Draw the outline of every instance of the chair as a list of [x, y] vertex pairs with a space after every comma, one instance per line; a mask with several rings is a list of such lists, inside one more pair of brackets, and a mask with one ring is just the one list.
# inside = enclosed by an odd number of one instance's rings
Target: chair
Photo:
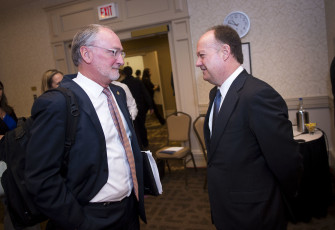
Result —
[[[174, 113], [167, 116], [166, 120], [168, 135], [167, 145], [156, 152], [156, 158], [161, 159], [165, 161], [171, 174], [171, 170], [169, 165], [168, 160], [177, 159], [182, 160], [184, 168], [185, 174], [185, 183], [187, 186], [187, 175], [186, 164], [192, 159], [195, 171], [197, 170], [193, 154], [191, 150], [190, 134], [191, 124], [191, 117], [187, 114], [183, 112], [178, 112], [178, 111]], [[174, 146], [176, 142], [184, 145], [182, 147], [178, 147]], [[188, 145], [187, 147], [186, 142]], [[188, 159], [186, 158], [191, 157]]]
[[[199, 115], [193, 123], [193, 128], [196, 134], [198, 140], [201, 146], [201, 147], [204, 157], [207, 166], [207, 151], [205, 143], [204, 134], [203, 130], [204, 126], [205, 115]], [[207, 177], [206, 175], [204, 185], [204, 189], [206, 189], [207, 183]]]

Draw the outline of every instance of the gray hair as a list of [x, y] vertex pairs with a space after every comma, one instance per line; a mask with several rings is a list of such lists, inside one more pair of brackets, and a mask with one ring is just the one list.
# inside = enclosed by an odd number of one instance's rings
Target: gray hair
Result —
[[73, 39], [71, 48], [72, 58], [73, 62], [76, 67], [82, 62], [82, 57], [80, 51], [80, 47], [92, 45], [95, 40], [97, 35], [100, 30], [100, 29], [105, 28], [111, 29], [110, 27], [102, 25], [96, 24], [89, 24], [81, 29], [81, 30], [77, 32]]

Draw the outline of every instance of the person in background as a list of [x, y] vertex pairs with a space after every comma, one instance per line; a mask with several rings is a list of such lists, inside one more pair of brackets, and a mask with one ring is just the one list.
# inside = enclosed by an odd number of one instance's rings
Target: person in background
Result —
[[[6, 95], [5, 95], [3, 83], [0, 80], [0, 140], [5, 134], [5, 133], [16, 128], [18, 120], [13, 108], [10, 106], [8, 104]], [[16, 229], [13, 226], [12, 221], [9, 215], [6, 204], [4, 210], [4, 221], [3, 219], [4, 226], [4, 230], [12, 230]], [[34, 226], [25, 228], [22, 230], [39, 230], [41, 229], [39, 224]], [[5, 197], [1, 197], [1, 199], [5, 205], [4, 201]]]
[[122, 230], [140, 230], [139, 217], [146, 223], [144, 203], [143, 160], [141, 150], [138, 144], [126, 102], [126, 94], [122, 88], [111, 83], [119, 78], [119, 69], [124, 63], [125, 54], [119, 37], [107, 26], [96, 24], [90, 24], [80, 29], [73, 38], [71, 52], [74, 65], [78, 67], [78, 74], [65, 75], [59, 86], [71, 90], [76, 97], [79, 111], [75, 142], [72, 146], [67, 161], [67, 175], [61, 175], [64, 158], [64, 150], [67, 122], [66, 100], [60, 92], [54, 91], [46, 92], [37, 98], [32, 108], [32, 116], [34, 120], [31, 130], [31, 137], [27, 147], [25, 171], [27, 188], [33, 197], [35, 203], [42, 213], [49, 217], [48, 230], [76, 229], [81, 230], [101, 230], [105, 229]]
[[9, 105], [8, 104], [7, 98], [4, 91], [4, 86], [2, 82], [0, 80], [0, 137], [1, 137], [7, 132], [15, 128], [16, 128], [18, 119], [17, 118], [13, 108]]
[[134, 124], [137, 135], [138, 140], [140, 144], [142, 150], [147, 148], [149, 144], [146, 126], [145, 128], [146, 115], [149, 109], [151, 114], [153, 113], [153, 106], [152, 101], [149, 94], [146, 89], [141, 80], [137, 79], [132, 76], [133, 72], [132, 68], [129, 66], [127, 66], [123, 68], [123, 71], [126, 77], [125, 78], [125, 79], [121, 82], [126, 84], [134, 97], [137, 105], [138, 113], [138, 114], [135, 120]]
[[141, 70], [137, 69], [135, 72], [135, 78], [140, 79], [142, 78], [140, 78], [141, 74]]
[[204, 128], [204, 133], [208, 157], [208, 166], [207, 170], [209, 198], [213, 223], [218, 230], [242, 229], [255, 230], [283, 230], [287, 228], [286, 198], [292, 198], [296, 196], [302, 169], [302, 158], [298, 150], [298, 145], [293, 138], [292, 125], [288, 118], [288, 110], [285, 101], [271, 86], [247, 73], [243, 66], [243, 56], [240, 37], [235, 30], [228, 26], [220, 25], [211, 28], [201, 36], [197, 44], [197, 57], [196, 66], [200, 68], [203, 74], [203, 79], [214, 85], [209, 95], [209, 105], [205, 119]]
[[[123, 88], [126, 94], [127, 102], [127, 106], [132, 119], [134, 121], [138, 113], [138, 111], [135, 99], [133, 97], [127, 85], [123, 83], [118, 80], [117, 81], [113, 81], [112, 83], [119, 86]], [[124, 79], [125, 78], [123, 70], [119, 70], [120, 78]]]
[[150, 95], [152, 102], [155, 115], [159, 121], [161, 125], [164, 125], [165, 123], [165, 119], [163, 118], [158, 110], [154, 100], [154, 95], [155, 91], [161, 90], [160, 89], [159, 85], [154, 85], [151, 80], [151, 73], [149, 68], [146, 68], [143, 70], [142, 81]]
[[[333, 99], [334, 109], [335, 107], [335, 57], [334, 57], [331, 63], [330, 70], [330, 77], [332, 88]], [[335, 120], [335, 109], [334, 111], [334, 122]], [[335, 122], [334, 123], [335, 125]]]
[[60, 83], [63, 78], [63, 74], [62, 72], [57, 70], [58, 69], [50, 69], [43, 73], [42, 79], [41, 92], [43, 93], [49, 89], [56, 88], [58, 87]]

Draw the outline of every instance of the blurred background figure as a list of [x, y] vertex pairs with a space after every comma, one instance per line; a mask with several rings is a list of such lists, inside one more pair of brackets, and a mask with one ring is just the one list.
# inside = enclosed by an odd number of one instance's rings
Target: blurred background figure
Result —
[[50, 69], [45, 72], [42, 77], [42, 84], [41, 89], [42, 93], [43, 93], [49, 89], [56, 88], [60, 85], [59, 84], [63, 78], [63, 73], [60, 71], [56, 69]]
[[118, 80], [118, 81], [113, 81], [112, 83], [119, 86], [123, 88], [126, 94], [126, 100], [128, 109], [132, 119], [134, 121], [138, 113], [138, 111], [137, 107], [136, 102], [129, 89], [127, 85], [119, 81], [121, 79], [124, 79], [125, 77], [123, 70], [120, 69], [119, 72], [120, 76]]
[[[335, 109], [335, 57], [334, 57], [331, 63], [330, 70], [330, 76], [332, 88], [333, 99], [334, 107]], [[335, 111], [334, 113], [334, 121], [335, 119]]]
[[141, 74], [141, 70], [137, 69], [135, 73], [135, 78], [140, 79]]
[[[14, 111], [13, 107], [9, 106], [8, 103], [6, 95], [5, 95], [3, 83], [0, 80], [0, 140], [5, 134], [5, 133], [16, 128], [18, 120]], [[3, 219], [4, 226], [4, 230], [15, 230], [15, 228], [14, 228], [7, 209], [6, 205], [4, 205], [4, 221]], [[37, 226], [22, 229], [24, 230], [41, 230], [40, 225], [36, 225]], [[7, 199], [3, 196], [2, 195], [1, 200], [4, 204], [7, 203], [3, 200]]]
[[6, 132], [16, 128], [18, 119], [17, 118], [13, 108], [10, 106], [8, 104], [7, 98], [4, 91], [4, 87], [2, 82], [0, 80], [0, 137], [6, 133]]
[[158, 110], [154, 100], [154, 92], [160, 90], [160, 89], [159, 85], [154, 85], [151, 80], [151, 73], [149, 68], [145, 68], [143, 71], [142, 80], [143, 83], [149, 93], [149, 94], [151, 98], [155, 115], [159, 121], [161, 125], [163, 125], [165, 124], [165, 120], [162, 116]]
[[123, 70], [125, 77], [122, 82], [126, 84], [128, 87], [136, 102], [138, 113], [134, 122], [134, 126], [138, 141], [140, 146], [142, 150], [147, 149], [149, 143], [147, 135], [147, 130], [145, 126], [146, 116], [147, 111], [150, 110], [151, 115], [153, 112], [153, 108], [152, 101], [149, 94], [146, 89], [142, 82], [138, 79], [132, 76], [133, 72], [132, 68], [129, 66], [125, 66]]

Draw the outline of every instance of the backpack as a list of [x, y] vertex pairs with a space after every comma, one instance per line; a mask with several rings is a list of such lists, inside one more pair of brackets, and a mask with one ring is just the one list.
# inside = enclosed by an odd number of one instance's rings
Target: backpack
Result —
[[[30, 130], [34, 121], [32, 117], [30, 117], [18, 123], [17, 128], [6, 133], [1, 142], [1, 160], [5, 161], [7, 165], [7, 169], [3, 173], [1, 180], [5, 195], [5, 204], [7, 208], [14, 227], [17, 229], [21, 229], [25, 227], [32, 226], [42, 222], [48, 219], [45, 215], [43, 215], [35, 205], [33, 199], [27, 190], [24, 177], [26, 149], [31, 135]], [[79, 116], [79, 111], [75, 96], [69, 89], [58, 87], [58, 88], [46, 91], [59, 91], [65, 96], [67, 105], [67, 119], [66, 136], [64, 148], [64, 160], [62, 165], [61, 174], [64, 178], [66, 175], [69, 152], [75, 140], [76, 128]]]

